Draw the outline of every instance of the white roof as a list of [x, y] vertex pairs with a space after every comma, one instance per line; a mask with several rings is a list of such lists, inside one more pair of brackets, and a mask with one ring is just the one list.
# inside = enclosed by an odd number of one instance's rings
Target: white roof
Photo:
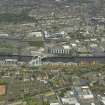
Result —
[[76, 44], [77, 43], [81, 42], [79, 40], [75, 40]]
[[90, 47], [97, 47], [99, 45], [95, 44], [90, 44]]
[[42, 33], [40, 32], [32, 32], [28, 35], [39, 37], [42, 37]]
[[88, 94], [90, 95], [84, 95], [82, 96], [85, 100], [86, 99], [94, 98], [93, 94]]
[[77, 105], [75, 104], [80, 105], [76, 99], [77, 98], [62, 98], [63, 103], [71, 105], [73, 105], [71, 104]]
[[91, 105], [95, 105], [95, 103], [91, 103]]
[[86, 42], [87, 41], [91, 41], [88, 39], [83, 40]]
[[105, 104], [105, 97], [102, 97], [101, 101]]
[[0, 36], [4, 36], [8, 37], [8, 34], [0, 34]]
[[86, 34], [89, 34], [89, 31], [86, 31]]
[[56, 2], [60, 2], [62, 0], [55, 0]]
[[62, 30], [61, 34], [65, 34], [64, 30], [63, 32]]
[[70, 46], [66, 45], [62, 47], [65, 49], [70, 49]]
[[44, 51], [44, 48], [40, 48], [39, 51]]
[[93, 38], [89, 40], [93, 41], [96, 41], [98, 39], [95, 38]]
[[82, 88], [86, 89], [90, 87], [86, 86], [82, 86], [81, 88]]
[[50, 105], [61, 105], [58, 103], [50, 103]]
[[82, 46], [80, 47], [78, 47], [78, 51], [81, 52], [87, 52], [88, 50], [86, 47]]
[[17, 61], [17, 59], [5, 59], [5, 61]]
[[104, 42], [105, 40], [105, 38], [102, 38], [101, 41]]
[[74, 47], [76, 47], [78, 45], [74, 43], [70, 44]]

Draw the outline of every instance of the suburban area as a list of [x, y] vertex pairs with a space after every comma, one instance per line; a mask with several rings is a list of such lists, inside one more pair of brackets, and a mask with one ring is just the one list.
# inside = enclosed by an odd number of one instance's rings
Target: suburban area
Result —
[[0, 0], [0, 105], [105, 105], [105, 1], [103, 0]]

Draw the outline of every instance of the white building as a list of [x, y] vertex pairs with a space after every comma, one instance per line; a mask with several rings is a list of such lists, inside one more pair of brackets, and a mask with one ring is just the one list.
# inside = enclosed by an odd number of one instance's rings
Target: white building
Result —
[[10, 35], [6, 34], [0, 33], [0, 37], [8, 37]]
[[3, 65], [15, 65], [19, 62], [18, 61], [17, 59], [2, 59], [4, 60], [0, 60], [0, 64]]
[[40, 32], [31, 32], [30, 34], [29, 32], [29, 37], [43, 37], [42, 33]]
[[58, 46], [52, 47], [48, 47], [48, 54], [57, 55], [70, 55], [71, 53], [71, 47], [67, 45], [63, 46]]
[[50, 103], [50, 105], [61, 105], [58, 103]]
[[44, 33], [45, 38], [48, 39], [55, 39], [64, 38], [64, 37], [66, 33], [64, 31], [56, 33], [50, 33], [46, 31]]
[[[65, 94], [65, 96], [61, 98], [61, 99], [63, 103], [63, 105], [80, 105], [80, 103], [79, 103], [74, 95], [75, 94], [71, 91], [67, 91]], [[60, 105], [59, 102], [54, 102], [56, 103], [52, 103], [49, 105]]]
[[100, 102], [104, 105], [105, 105], [105, 96], [98, 95], [98, 98]]
[[76, 98], [62, 98], [62, 101], [64, 105], [80, 105], [80, 103], [78, 103]]
[[86, 102], [89, 103], [87, 102], [91, 103], [94, 102], [94, 96], [91, 91], [89, 87], [87, 86], [77, 86], [79, 87], [74, 87], [74, 90], [77, 97], [80, 101], [81, 102]]
[[34, 31], [36, 32], [32, 32], [28, 33], [26, 37], [25, 38], [25, 39], [30, 40], [38, 40], [36, 41], [40, 40], [39, 41], [43, 40], [43, 33], [39, 31]]

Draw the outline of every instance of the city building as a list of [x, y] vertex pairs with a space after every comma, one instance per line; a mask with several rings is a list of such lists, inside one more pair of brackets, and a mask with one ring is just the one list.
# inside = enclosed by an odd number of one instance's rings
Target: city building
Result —
[[45, 31], [44, 33], [45, 39], [53, 39], [58, 38], [56, 39], [63, 38], [64, 38], [65, 34], [65, 32], [64, 31], [56, 33], [52, 33]]
[[104, 105], [105, 105], [105, 96], [98, 95], [98, 98], [101, 104]]
[[92, 56], [93, 55], [91, 50], [87, 48], [84, 46], [80, 46], [79, 48], [78, 46], [77, 52], [79, 56]]
[[76, 98], [73, 91], [67, 91], [62, 99], [63, 103], [67, 105], [67, 104], [70, 105], [80, 105], [80, 104]]
[[76, 85], [74, 88], [74, 92], [77, 98], [80, 102], [85, 104], [86, 103], [94, 103], [94, 96], [89, 87], [90, 86], [78, 86], [76, 87]]
[[0, 37], [8, 37], [9, 35], [8, 34], [0, 33]]
[[50, 45], [47, 49], [48, 54], [55, 55], [60, 55], [58, 56], [63, 55], [71, 55], [72, 51], [71, 52], [71, 47], [68, 45], [63, 45], [61, 46], [56, 46], [50, 47]]
[[[64, 97], [61, 97], [61, 98], [63, 105], [80, 105], [80, 104], [74, 95], [73, 91], [67, 91], [64, 95]], [[56, 100], [57, 101], [53, 101], [49, 104], [52, 105], [60, 105], [60, 103]]]
[[34, 31], [36, 32], [32, 32], [28, 33], [26, 37], [25, 38], [25, 39], [30, 40], [37, 40], [38, 41], [43, 40], [43, 33], [39, 31]]
[[7, 65], [15, 65], [19, 62], [18, 61], [17, 59], [4, 59], [0, 60], [0, 65], [4, 65], [2, 64]]

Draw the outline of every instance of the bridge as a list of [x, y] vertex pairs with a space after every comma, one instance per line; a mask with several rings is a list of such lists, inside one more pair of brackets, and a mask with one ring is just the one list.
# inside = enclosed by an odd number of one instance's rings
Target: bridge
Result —
[[[94, 61], [100, 63], [105, 63], [105, 56], [75, 56], [73, 57], [69, 56], [71, 57], [67, 56], [62, 57], [64, 56], [62, 56], [58, 57], [60, 56], [55, 56], [49, 57], [46, 55], [42, 56], [40, 56], [40, 57], [43, 63], [44, 62], [54, 62], [52, 63], [56, 62], [54, 63], [60, 62], [67, 63], [71, 62], [78, 63], [83, 61], [84, 62], [93, 62]], [[0, 60], [11, 59], [17, 59], [19, 61], [28, 62], [35, 58], [35, 56], [23, 55], [4, 55], [6, 54], [2, 55], [4, 54], [0, 55]]]

